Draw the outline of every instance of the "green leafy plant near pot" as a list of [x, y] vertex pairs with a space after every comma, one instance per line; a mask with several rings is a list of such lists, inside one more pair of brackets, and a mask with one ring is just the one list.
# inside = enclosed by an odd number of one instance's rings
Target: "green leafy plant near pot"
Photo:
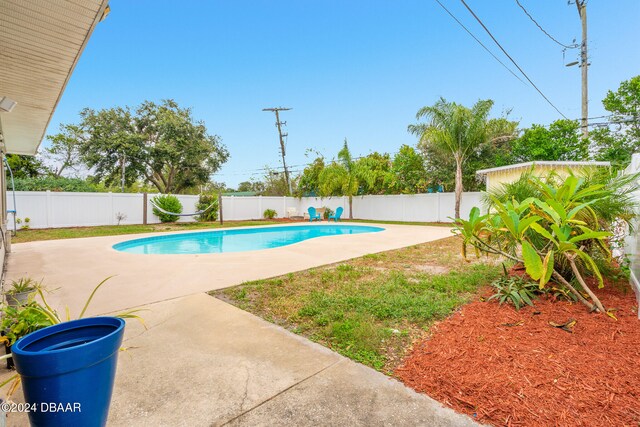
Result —
[[266, 219], [273, 219], [277, 217], [277, 213], [275, 210], [271, 209], [266, 209], [263, 214], [263, 217]]
[[[3, 334], [0, 338], [0, 343], [4, 344], [7, 351], [19, 339], [42, 328], [70, 321], [71, 317], [68, 309], [63, 317], [47, 303], [44, 292], [45, 288], [38, 281], [34, 293], [38, 296], [39, 301], [35, 298], [30, 299], [26, 304], [18, 306], [5, 306], [2, 310], [2, 320], [0, 324]], [[10, 384], [9, 390], [6, 397], [10, 399], [20, 383], [20, 376], [15, 374], [0, 384], [0, 388]], [[105, 279], [94, 288], [84, 305], [77, 319], [82, 319], [96, 293], [113, 275]], [[141, 309], [132, 309], [113, 316], [125, 319], [132, 318], [139, 320], [144, 324], [143, 320], [136, 314]], [[9, 360], [13, 355], [8, 352], [5, 356], [0, 356], [0, 360]]]
[[[2, 311], [2, 320], [0, 323], [0, 329], [2, 332], [0, 339], [0, 343], [4, 344], [6, 356], [11, 354], [11, 346], [20, 338], [39, 329], [52, 325], [51, 319], [39, 310], [42, 307], [35, 301], [32, 300], [27, 303], [15, 306], [7, 305]], [[7, 368], [13, 368], [13, 362], [11, 358], [7, 358]]]
[[24, 277], [19, 279], [15, 280], [10, 283], [9, 288], [5, 293], [7, 304], [13, 307], [27, 303], [30, 296], [35, 294], [37, 290], [41, 288], [41, 282], [38, 282], [28, 277]]
[[36, 330], [53, 324], [50, 318], [42, 311], [42, 307], [37, 301], [31, 301], [26, 304], [19, 306], [6, 306], [3, 310], [3, 318], [0, 327], [5, 336], [0, 337], [0, 342], [4, 342], [9, 348], [18, 339]]

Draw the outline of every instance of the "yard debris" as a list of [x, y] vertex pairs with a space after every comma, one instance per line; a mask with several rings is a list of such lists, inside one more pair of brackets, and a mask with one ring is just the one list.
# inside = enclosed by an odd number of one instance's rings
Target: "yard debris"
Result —
[[511, 327], [520, 326], [524, 325], [524, 320], [518, 320], [518, 321], [510, 323], [503, 323], [499, 325], [504, 326]]
[[[437, 326], [430, 338], [415, 343], [412, 351], [394, 373], [407, 385], [463, 413], [468, 414], [481, 424], [542, 427], [553, 425], [573, 426], [640, 425], [640, 345], [640, 324], [636, 299], [632, 290], [624, 291], [609, 284], [596, 292], [607, 306], [618, 307], [615, 321], [603, 313], [588, 313], [581, 305], [564, 301], [553, 302], [543, 298], [536, 300], [536, 308], [526, 307], [517, 312], [510, 306], [476, 301], [467, 305]], [[572, 334], [564, 334], [550, 327], [550, 321], [573, 330]], [[513, 324], [518, 320], [525, 322], [517, 327], [504, 327], [505, 323]], [[535, 310], [542, 313], [534, 316]], [[566, 322], [557, 319], [571, 319]]]
[[548, 322], [552, 327], [559, 328], [567, 332], [572, 333], [573, 333], [573, 328], [577, 322], [575, 319], [569, 319], [569, 320], [563, 323], [558, 323], [551, 321]]

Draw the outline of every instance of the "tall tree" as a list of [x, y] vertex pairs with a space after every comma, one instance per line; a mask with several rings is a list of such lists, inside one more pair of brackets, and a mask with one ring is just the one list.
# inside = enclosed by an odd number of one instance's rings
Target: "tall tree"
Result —
[[195, 121], [192, 117], [190, 109], [181, 108], [172, 100], [164, 100], [160, 105], [146, 100], [135, 111], [121, 107], [97, 111], [86, 109], [81, 112], [82, 121], [81, 126], [86, 135], [80, 147], [80, 153], [87, 166], [94, 169], [95, 176], [104, 180], [109, 186], [118, 183], [124, 170], [125, 184], [131, 184], [141, 177], [152, 184], [162, 193], [178, 193], [190, 187], [206, 184], [210, 178], [228, 158], [228, 152], [217, 136], [208, 134], [203, 122]]
[[[259, 193], [264, 196], [287, 196], [289, 193], [289, 189], [284, 172], [280, 171], [276, 171], [266, 167], [266, 171], [262, 182], [256, 182], [254, 186]], [[295, 184], [295, 180], [292, 180], [291, 185], [292, 183], [293, 190], [296, 190]]]
[[46, 138], [51, 142], [51, 145], [45, 149], [45, 158], [54, 164], [49, 168], [52, 175], [58, 177], [62, 176], [63, 172], [71, 170], [77, 172], [76, 167], [81, 164], [80, 151], [80, 145], [85, 135], [79, 126], [71, 124], [61, 124], [59, 133], [54, 135], [50, 135]]
[[499, 119], [490, 123], [489, 116], [493, 104], [493, 100], [480, 100], [470, 108], [441, 98], [432, 106], [425, 106], [416, 113], [416, 120], [427, 119], [426, 123], [411, 124], [408, 128], [409, 132], [420, 137], [419, 145], [435, 148], [441, 152], [447, 152], [454, 158], [456, 170], [455, 179], [455, 214], [456, 218], [460, 216], [460, 206], [463, 189], [463, 169], [466, 162], [479, 147], [492, 141], [507, 139], [511, 138], [515, 130], [513, 122]]
[[580, 123], [576, 120], [571, 120], [561, 119], [552, 123], [547, 127], [534, 124], [531, 128], [524, 130], [524, 133], [513, 143], [512, 152], [514, 159], [518, 162], [541, 161], [577, 161], [588, 160], [589, 156], [589, 152], [588, 141], [584, 140], [580, 131]]
[[596, 129], [590, 133], [596, 160], [610, 161], [614, 166], [625, 167], [629, 163], [632, 154], [640, 151], [640, 76], [636, 76], [626, 81], [623, 81], [615, 92], [609, 91], [603, 101], [604, 108], [611, 113], [610, 124], [606, 127]]
[[402, 145], [397, 153], [394, 157], [392, 165], [392, 173], [394, 181], [393, 187], [396, 192], [404, 194], [412, 194], [425, 192], [427, 188], [426, 173], [424, 159], [413, 147], [406, 145]]
[[356, 170], [359, 181], [359, 187], [358, 194], [371, 194], [375, 195], [384, 194], [388, 194], [392, 192], [393, 180], [393, 175], [391, 169], [392, 162], [389, 153], [382, 153], [374, 152], [360, 158], [356, 162]]
[[[462, 180], [465, 191], [480, 191], [485, 185], [478, 180], [476, 174], [477, 170], [507, 165], [514, 162], [512, 154], [512, 144], [515, 137], [518, 123], [514, 121], [510, 121], [506, 118], [499, 118], [488, 121], [491, 126], [508, 128], [507, 138], [495, 138], [481, 145], [472, 151], [466, 162], [463, 172]], [[455, 179], [456, 163], [450, 151], [437, 146], [427, 146], [422, 144], [418, 146], [425, 159], [426, 179], [428, 188], [434, 190], [452, 191], [455, 187]]]
[[[40, 159], [34, 156], [13, 154], [7, 154], [6, 158], [14, 178], [36, 178], [42, 175], [46, 169], [40, 160]], [[7, 176], [9, 176], [9, 171], [7, 170]]]
[[[251, 180], [253, 181], [244, 181], [239, 183], [237, 189], [238, 192], [246, 192], [259, 191], [257, 190], [256, 189], [256, 181]], [[263, 189], [262, 187], [261, 190]]]
[[305, 167], [298, 180], [297, 190], [298, 196], [316, 196], [320, 194], [319, 185], [319, 180], [321, 172], [325, 169], [325, 165], [323, 156], [317, 156], [312, 163]]

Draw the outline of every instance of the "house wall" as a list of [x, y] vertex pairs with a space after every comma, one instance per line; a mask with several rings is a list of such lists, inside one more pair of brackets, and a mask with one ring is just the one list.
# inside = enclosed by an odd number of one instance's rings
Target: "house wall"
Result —
[[5, 267], [5, 260], [7, 252], [7, 243], [9, 242], [10, 236], [7, 232], [7, 218], [6, 195], [6, 180], [4, 162], [4, 154], [0, 151], [0, 259], [2, 262], [0, 273], [0, 286], [3, 283]]
[[[490, 192], [500, 188], [503, 184], [510, 183], [517, 181], [523, 173], [527, 172], [532, 168], [528, 167], [523, 168], [502, 170], [487, 173], [486, 178], [486, 189]], [[538, 177], [547, 175], [551, 172], [556, 172], [559, 176], [564, 177], [568, 176], [571, 171], [575, 174], [579, 174], [595, 170], [596, 166], [570, 166], [534, 165], [533, 174]]]
[[[49, 228], [83, 226], [116, 225], [119, 212], [125, 216], [120, 224], [140, 224], [144, 222], [143, 214], [144, 208], [143, 194], [49, 192], [16, 192], [17, 216], [23, 222], [17, 226], [25, 226], [25, 218], [29, 218], [29, 228]], [[371, 196], [353, 197], [353, 216], [358, 219], [427, 222], [449, 222], [454, 215], [455, 197], [453, 193], [434, 193], [430, 194]], [[323, 198], [265, 197], [259, 196], [247, 197], [224, 196], [222, 202], [223, 220], [240, 220], [261, 219], [266, 208], [276, 210], [278, 218], [286, 217], [289, 208], [294, 208], [301, 217], [309, 207], [329, 207], [334, 211], [340, 206], [344, 207], [343, 219], [348, 217], [348, 198], [344, 197]], [[463, 194], [461, 208], [461, 217], [468, 217], [470, 210], [475, 206], [481, 206], [481, 193], [469, 192]], [[198, 196], [188, 195], [178, 195], [185, 213], [195, 212]], [[159, 219], [152, 212], [152, 205], [147, 201], [147, 223], [158, 223]], [[194, 221], [193, 216], [180, 217], [180, 222]], [[7, 199], [9, 209], [14, 209], [12, 194]]]

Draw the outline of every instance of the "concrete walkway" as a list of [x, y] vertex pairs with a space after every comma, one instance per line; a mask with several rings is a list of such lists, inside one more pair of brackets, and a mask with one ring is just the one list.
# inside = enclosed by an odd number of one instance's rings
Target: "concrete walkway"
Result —
[[[132, 237], [80, 239], [16, 245], [10, 259], [9, 273], [14, 278], [26, 272], [33, 277], [45, 276], [47, 282], [61, 287], [56, 293], [68, 297], [79, 291], [88, 292], [112, 268], [118, 268], [122, 275], [102, 289], [102, 297], [95, 300], [98, 314], [134, 306], [142, 299], [147, 302], [143, 315], [148, 330], [135, 320], [128, 322], [123, 346], [128, 350], [120, 353], [116, 383], [108, 426], [310, 425], [383, 425], [470, 426], [475, 424], [471, 419], [446, 408], [424, 395], [417, 394], [397, 381], [201, 292], [235, 284], [248, 279], [262, 278], [375, 252], [437, 239], [449, 235], [448, 228], [385, 226], [387, 231], [373, 234], [321, 238], [278, 249], [226, 256], [159, 256], [161, 263], [153, 256], [133, 256], [112, 251], [109, 245]], [[13, 414], [7, 421], [10, 426], [27, 425], [25, 416]], [[84, 297], [71, 299], [73, 310]]]
[[146, 332], [138, 322], [129, 322], [124, 346], [131, 348], [120, 355], [116, 385], [109, 421], [110, 426], [203, 426], [227, 424], [248, 426], [263, 425], [356, 425], [369, 426], [384, 425], [471, 426], [474, 422], [423, 395], [418, 394], [384, 375], [347, 359], [323, 347], [205, 294], [200, 294], [150, 305], [150, 311], [144, 316], [149, 328]]

